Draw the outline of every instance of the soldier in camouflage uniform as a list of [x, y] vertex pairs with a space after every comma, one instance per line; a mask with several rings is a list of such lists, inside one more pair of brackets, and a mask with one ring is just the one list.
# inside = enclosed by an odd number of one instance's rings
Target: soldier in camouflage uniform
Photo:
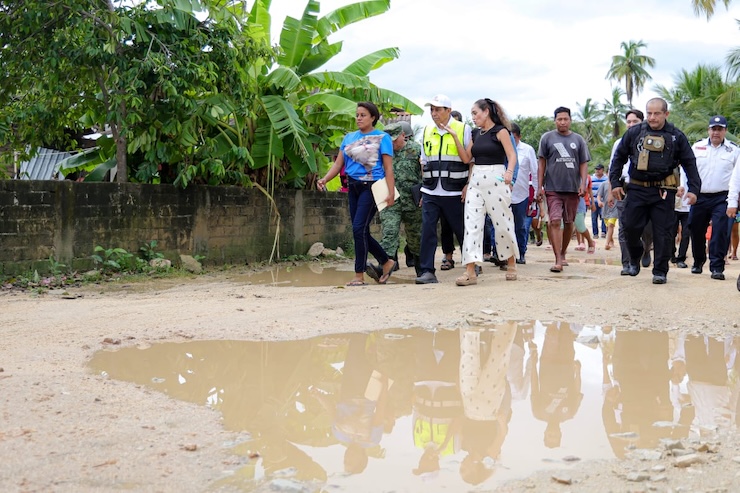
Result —
[[[400, 223], [403, 222], [406, 236], [407, 250], [407, 257], [410, 253], [418, 270], [417, 260], [420, 252], [420, 240], [422, 219], [421, 208], [414, 201], [411, 189], [421, 183], [421, 169], [420, 160], [421, 146], [407, 135], [400, 123], [393, 123], [386, 126], [384, 130], [392, 137], [394, 153], [393, 164], [396, 186], [400, 193], [400, 199], [392, 206], [387, 208], [380, 212], [382, 235], [381, 245], [396, 261], [399, 244]], [[407, 265], [411, 264], [407, 258]]]

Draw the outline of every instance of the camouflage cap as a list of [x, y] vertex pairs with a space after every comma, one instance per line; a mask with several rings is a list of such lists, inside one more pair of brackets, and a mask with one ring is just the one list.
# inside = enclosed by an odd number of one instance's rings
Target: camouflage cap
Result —
[[384, 127], [384, 131], [389, 134], [389, 135], [392, 139], [396, 139], [402, 132], [403, 130], [400, 124], [401, 123], [393, 123], [389, 124]]
[[401, 121], [400, 124], [406, 137], [413, 137], [414, 132], [409, 122], [405, 121]]

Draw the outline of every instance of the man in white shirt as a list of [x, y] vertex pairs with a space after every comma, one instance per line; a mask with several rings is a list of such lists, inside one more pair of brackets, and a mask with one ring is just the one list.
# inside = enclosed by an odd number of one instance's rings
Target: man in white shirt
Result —
[[710, 118], [708, 130], [709, 138], [698, 141], [692, 147], [694, 152], [701, 181], [701, 189], [695, 204], [691, 207], [688, 224], [691, 234], [693, 261], [692, 274], [701, 274], [703, 266], [707, 259], [707, 251], [705, 237], [710, 221], [713, 226], [709, 243], [709, 263], [712, 279], [724, 280], [725, 259], [729, 246], [731, 221], [727, 214], [729, 185], [735, 164], [740, 154], [740, 147], [725, 139], [727, 131], [727, 121], [724, 116], [718, 115]]
[[[730, 181], [727, 202], [728, 206], [726, 214], [732, 220], [737, 221], [738, 202], [740, 198], [740, 165], [736, 162]], [[738, 276], [737, 283], [737, 288], [740, 292], [740, 276]]]
[[527, 216], [530, 196], [530, 181], [534, 191], [538, 190], [538, 163], [535, 151], [531, 145], [521, 141], [520, 128], [516, 123], [512, 123], [512, 134], [515, 139], [518, 158], [518, 174], [511, 193], [511, 204], [515, 225], [515, 230], [519, 251], [519, 257], [516, 261], [517, 264], [526, 264], [525, 256], [527, 247], [531, 218]]

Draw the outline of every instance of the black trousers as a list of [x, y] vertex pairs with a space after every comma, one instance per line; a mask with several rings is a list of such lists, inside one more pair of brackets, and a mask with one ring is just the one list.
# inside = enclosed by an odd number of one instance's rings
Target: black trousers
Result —
[[669, 261], [673, 251], [673, 238], [671, 234], [675, 215], [674, 207], [676, 191], [665, 190], [654, 187], [644, 187], [636, 185], [628, 185], [628, 192], [624, 200], [623, 225], [631, 264], [638, 266], [644, 251], [643, 242], [641, 238], [648, 221], [652, 222], [653, 232], [654, 257], [652, 275], [667, 275], [669, 268]]
[[709, 262], [711, 272], [725, 272], [725, 263], [724, 259], [730, 245], [731, 225], [731, 219], [726, 215], [727, 205], [727, 191], [716, 193], [699, 193], [696, 203], [692, 205], [689, 215], [689, 227], [691, 231], [692, 253], [695, 266], [701, 266], [707, 261], [707, 253], [705, 237], [710, 220], [712, 224], [712, 231], [709, 243]]
[[441, 217], [445, 217], [460, 245], [463, 245], [464, 233], [464, 204], [459, 196], [436, 196], [424, 193], [422, 203], [422, 226], [420, 250], [420, 272], [435, 272], [434, 263], [434, 258], [438, 242], [437, 233], [437, 225]]

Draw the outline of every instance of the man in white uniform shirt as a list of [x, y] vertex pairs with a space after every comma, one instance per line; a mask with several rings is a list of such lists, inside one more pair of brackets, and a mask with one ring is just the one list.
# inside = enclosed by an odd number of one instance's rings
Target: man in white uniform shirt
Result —
[[[738, 202], [740, 198], [740, 165], [736, 164], [731, 176], [727, 201], [728, 206], [726, 214], [732, 220], [737, 220]], [[737, 288], [740, 292], [740, 274], [737, 280]]]
[[527, 215], [530, 195], [530, 179], [533, 189], [538, 191], [538, 163], [535, 151], [531, 145], [521, 141], [520, 128], [516, 123], [512, 123], [512, 134], [515, 139], [518, 158], [518, 174], [511, 193], [511, 204], [515, 225], [515, 230], [519, 251], [519, 256], [515, 263], [522, 264], [526, 263], [525, 257], [531, 220]]
[[698, 141], [692, 147], [696, 157], [697, 167], [701, 180], [701, 189], [695, 204], [691, 207], [688, 224], [691, 234], [693, 261], [692, 274], [701, 274], [703, 266], [707, 259], [705, 236], [711, 219], [712, 230], [709, 242], [709, 263], [712, 279], [724, 280], [725, 259], [729, 246], [731, 221], [727, 214], [729, 185], [735, 164], [740, 154], [740, 147], [725, 139], [727, 131], [727, 121], [724, 116], [718, 115], [710, 118], [708, 130], [709, 138]]

